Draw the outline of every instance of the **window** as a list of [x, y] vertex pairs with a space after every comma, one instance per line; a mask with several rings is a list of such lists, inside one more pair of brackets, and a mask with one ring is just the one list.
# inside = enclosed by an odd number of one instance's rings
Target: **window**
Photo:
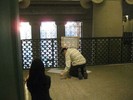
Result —
[[29, 22], [20, 22], [20, 38], [22, 41], [22, 45], [21, 43], [22, 47], [22, 55], [23, 59], [22, 57], [23, 61], [22, 64], [23, 62], [23, 68], [26, 69], [30, 68], [31, 63], [33, 58], [32, 55], [33, 57], [32, 47], [32, 43], [31, 38], [32, 40], [31, 33], [31, 24], [30, 26]]
[[31, 39], [32, 38], [31, 35], [31, 24], [30, 26], [29, 22], [21, 22], [20, 25], [20, 36], [21, 40], [24, 39]]
[[81, 37], [81, 22], [77, 21], [68, 21], [65, 25], [65, 36], [76, 36]]
[[[70, 37], [81, 37], [81, 28], [82, 22], [78, 21], [68, 21], [65, 25], [65, 36]], [[81, 50], [81, 40], [79, 40], [79, 48], [78, 48], [80, 52]]]
[[41, 23], [40, 32], [40, 37], [41, 39], [45, 39], [46, 37], [46, 39], [51, 38], [57, 38], [57, 27], [55, 23], [56, 22], [51, 21], [53, 22], [43, 22]]
[[58, 58], [57, 47], [57, 40], [53, 38], [57, 38], [57, 27], [54, 21], [49, 21], [51, 22], [42, 22], [40, 28], [40, 34], [41, 42], [40, 40], [41, 48], [41, 59], [42, 59], [45, 66], [48, 67], [56, 67], [58, 63], [58, 59], [56, 58]]

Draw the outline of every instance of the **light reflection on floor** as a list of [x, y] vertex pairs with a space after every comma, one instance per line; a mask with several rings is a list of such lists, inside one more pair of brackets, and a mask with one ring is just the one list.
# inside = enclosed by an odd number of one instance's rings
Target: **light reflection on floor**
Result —
[[31, 100], [31, 97], [29, 91], [27, 89], [26, 83], [24, 83], [24, 88], [25, 96], [25, 100]]

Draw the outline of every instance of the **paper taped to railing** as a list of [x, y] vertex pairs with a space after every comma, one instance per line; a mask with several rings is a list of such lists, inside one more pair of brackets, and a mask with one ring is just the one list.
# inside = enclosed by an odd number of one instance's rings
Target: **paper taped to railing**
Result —
[[64, 47], [69, 48], [79, 48], [79, 37], [61, 37], [61, 47], [64, 48]]
[[[57, 73], [58, 74], [62, 72], [64, 70], [57, 68], [52, 68], [50, 69], [46, 72], [53, 73]], [[92, 72], [88, 70], [87, 71], [88, 74]]]

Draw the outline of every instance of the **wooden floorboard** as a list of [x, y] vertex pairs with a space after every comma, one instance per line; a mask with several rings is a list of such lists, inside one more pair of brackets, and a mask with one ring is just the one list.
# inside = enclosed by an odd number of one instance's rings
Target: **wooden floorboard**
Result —
[[[78, 80], [78, 79], [73, 77], [70, 79], [61, 79], [59, 75], [60, 74], [51, 73], [47, 73], [50, 77], [51, 75], [51, 83], [50, 94], [53, 100], [133, 100], [133, 64], [119, 64], [115, 65], [110, 65], [92, 66], [88, 66], [88, 70], [90, 70], [92, 71], [89, 75], [88, 79], [84, 80]], [[26, 100], [31, 100], [30, 94], [29, 93], [24, 84], [25, 88], [25, 94]], [[27, 77], [28, 71], [24, 71], [24, 79]]]

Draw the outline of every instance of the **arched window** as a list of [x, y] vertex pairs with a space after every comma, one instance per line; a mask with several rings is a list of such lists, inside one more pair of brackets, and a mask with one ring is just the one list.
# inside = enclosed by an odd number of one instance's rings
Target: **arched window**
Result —
[[50, 21], [52, 22], [43, 22], [41, 23], [40, 32], [40, 37], [41, 39], [45, 39], [46, 37], [46, 39], [51, 38], [57, 38], [57, 27], [55, 23], [56, 22]]
[[31, 24], [30, 26], [29, 22], [20, 22], [20, 36], [21, 40], [24, 39], [31, 39], [32, 38], [31, 33]]
[[72, 36], [70, 37], [76, 36], [81, 37], [81, 22], [79, 21], [68, 21], [65, 25], [65, 36]]

